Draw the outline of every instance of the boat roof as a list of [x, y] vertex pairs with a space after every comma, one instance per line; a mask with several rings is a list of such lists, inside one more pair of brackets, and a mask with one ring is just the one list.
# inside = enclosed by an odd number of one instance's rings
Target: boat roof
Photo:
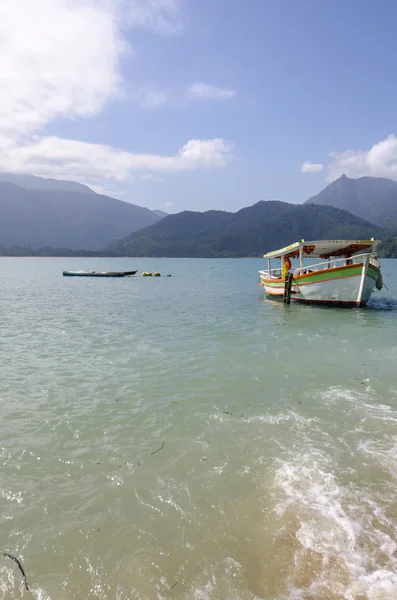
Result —
[[264, 258], [280, 258], [284, 256], [298, 259], [300, 250], [303, 247], [303, 255], [309, 257], [326, 259], [330, 257], [349, 257], [357, 253], [362, 252], [368, 249], [374, 249], [380, 242], [373, 239], [368, 240], [325, 240], [309, 241], [301, 240], [278, 250], [272, 251], [264, 255]]

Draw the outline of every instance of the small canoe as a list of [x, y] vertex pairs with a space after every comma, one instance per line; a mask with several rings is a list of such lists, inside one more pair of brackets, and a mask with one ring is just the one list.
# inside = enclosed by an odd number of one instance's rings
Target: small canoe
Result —
[[107, 272], [85, 271], [63, 271], [63, 276], [84, 277], [122, 277], [135, 275], [137, 272], [137, 270], [133, 271], [115, 272]]

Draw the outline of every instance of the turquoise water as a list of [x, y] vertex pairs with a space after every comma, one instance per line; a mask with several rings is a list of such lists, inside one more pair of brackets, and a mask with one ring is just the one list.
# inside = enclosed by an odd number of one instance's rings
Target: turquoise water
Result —
[[[0, 549], [20, 558], [34, 597], [44, 600], [101, 599], [132, 599], [395, 600], [397, 593], [397, 261], [383, 261], [384, 280], [391, 291], [375, 292], [368, 309], [330, 309], [280, 304], [265, 299], [256, 279], [262, 260], [115, 259], [0, 259], [1, 278], [0, 367]], [[78, 268], [172, 272], [172, 278], [81, 279], [61, 277], [62, 270]], [[0, 599], [28, 598], [17, 566], [5, 557], [0, 558]]]

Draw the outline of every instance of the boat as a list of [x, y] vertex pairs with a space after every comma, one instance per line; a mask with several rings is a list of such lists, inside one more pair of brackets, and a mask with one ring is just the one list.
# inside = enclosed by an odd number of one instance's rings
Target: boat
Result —
[[[374, 288], [381, 290], [383, 286], [381, 266], [376, 257], [376, 249], [380, 241], [371, 240], [331, 240], [309, 241], [301, 240], [278, 250], [269, 252], [263, 256], [268, 262], [268, 269], [259, 271], [259, 283], [270, 298], [282, 300], [288, 304], [292, 302], [352, 307], [366, 306]], [[281, 259], [281, 267], [271, 269], [272, 259]], [[298, 267], [292, 268], [292, 259], [298, 260]], [[323, 259], [317, 263], [312, 259]]]
[[111, 272], [103, 272], [91, 271], [82, 270], [78, 271], [63, 271], [63, 276], [76, 277], [121, 277], [132, 276], [136, 274], [137, 270], [133, 271]]

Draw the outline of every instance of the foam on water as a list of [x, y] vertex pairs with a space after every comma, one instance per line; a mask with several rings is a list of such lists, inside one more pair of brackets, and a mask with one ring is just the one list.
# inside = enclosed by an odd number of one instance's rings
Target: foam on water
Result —
[[[397, 531], [395, 498], [397, 497], [396, 438], [389, 429], [397, 430], [394, 425], [396, 413], [390, 407], [370, 400], [372, 392], [360, 393], [342, 387], [333, 387], [325, 391], [310, 393], [327, 410], [328, 424], [332, 423], [332, 410], [342, 402], [349, 412], [360, 416], [360, 431], [353, 435], [347, 422], [344, 434], [320, 447], [309, 426], [296, 441], [294, 455], [283, 458], [275, 473], [274, 486], [278, 491], [275, 509], [279, 521], [290, 522], [290, 532], [297, 541], [289, 571], [290, 598], [344, 598], [348, 600], [363, 598], [370, 600], [391, 600], [397, 597]], [[376, 426], [378, 437], [380, 424], [389, 425], [382, 432], [382, 440], [362, 440], [363, 435], [372, 435]], [[389, 475], [387, 485], [376, 477], [385, 469]], [[365, 464], [363, 455], [372, 458], [371, 464]]]
[[394, 436], [393, 438], [387, 441], [373, 440], [360, 440], [358, 443], [358, 450], [362, 452], [365, 455], [373, 457], [377, 463], [383, 467], [387, 471], [393, 479], [397, 481], [397, 436]]

